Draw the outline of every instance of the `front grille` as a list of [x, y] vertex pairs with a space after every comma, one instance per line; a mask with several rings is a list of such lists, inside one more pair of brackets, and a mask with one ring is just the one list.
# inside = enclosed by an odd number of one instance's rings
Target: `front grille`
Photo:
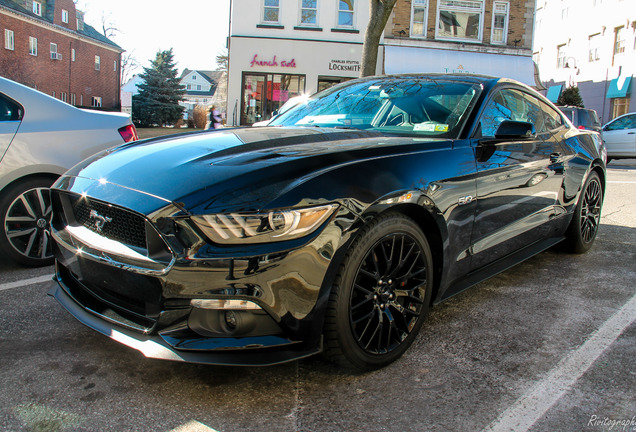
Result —
[[[109, 239], [140, 248], [146, 248], [146, 231], [145, 220], [140, 216], [128, 211], [106, 204], [85, 198], [74, 198], [71, 202], [75, 220], [87, 228]], [[102, 223], [99, 222], [101, 218]]]

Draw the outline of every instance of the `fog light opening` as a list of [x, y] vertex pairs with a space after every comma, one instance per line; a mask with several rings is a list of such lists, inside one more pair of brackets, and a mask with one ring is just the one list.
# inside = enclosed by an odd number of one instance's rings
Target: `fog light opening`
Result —
[[231, 330], [235, 330], [238, 325], [238, 318], [235, 312], [231, 310], [227, 310], [226, 312], [225, 310], [225, 323], [228, 329]]

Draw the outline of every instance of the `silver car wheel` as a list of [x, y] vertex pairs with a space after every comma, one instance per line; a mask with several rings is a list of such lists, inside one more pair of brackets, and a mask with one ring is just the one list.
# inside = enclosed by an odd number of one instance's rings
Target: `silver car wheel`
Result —
[[8, 242], [15, 251], [26, 258], [43, 260], [50, 259], [53, 255], [49, 229], [52, 216], [52, 209], [49, 188], [33, 188], [22, 193], [9, 205], [4, 220], [4, 228]]

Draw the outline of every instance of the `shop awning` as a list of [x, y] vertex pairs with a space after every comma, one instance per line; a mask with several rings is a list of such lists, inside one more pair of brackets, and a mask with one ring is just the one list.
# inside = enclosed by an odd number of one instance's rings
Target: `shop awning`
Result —
[[632, 76], [623, 76], [618, 78], [611, 80], [606, 96], [607, 99], [616, 98], [625, 98], [630, 94], [631, 90], [631, 84]]
[[554, 103], [556, 103], [561, 93], [563, 86], [561, 85], [557, 85], [553, 86], [550, 86], [547, 91], [546, 98], [550, 101]]
[[514, 79], [530, 86], [541, 88], [541, 83], [535, 82], [535, 69], [532, 57], [513, 55], [484, 53], [415, 47], [393, 46], [385, 43], [385, 73], [389, 74], [408, 73], [466, 73], [481, 74]]

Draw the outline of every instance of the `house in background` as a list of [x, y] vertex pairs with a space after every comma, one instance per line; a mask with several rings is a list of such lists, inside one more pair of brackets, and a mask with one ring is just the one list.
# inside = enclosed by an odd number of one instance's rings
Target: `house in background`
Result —
[[185, 107], [184, 117], [187, 119], [191, 116], [195, 106], [200, 105], [207, 106], [216, 105], [219, 111], [225, 112], [225, 93], [222, 91], [225, 86], [223, 84], [226, 79], [225, 73], [221, 71], [190, 70], [186, 68], [182, 73], [180, 78], [181, 84], [185, 86], [186, 92], [184, 97], [180, 104]]
[[75, 106], [100, 107], [107, 109], [120, 109], [120, 62], [123, 49], [84, 22], [84, 14], [75, 8], [74, 0], [0, 0], [0, 75], [37, 89]]
[[538, 78], [532, 56], [532, 48], [535, 0], [398, 0], [385, 29], [384, 47], [385, 53], [384, 69], [386, 74], [403, 73], [475, 73], [515, 79], [527, 85], [541, 89], [542, 85]]
[[132, 96], [139, 94], [138, 85], [144, 81], [139, 75], [135, 74], [132, 78], [122, 85], [121, 90], [121, 111], [127, 113], [132, 116]]
[[547, 97], [555, 102], [564, 88], [571, 85], [577, 86], [586, 107], [596, 110], [603, 123], [625, 113], [636, 111], [636, 99], [631, 96], [633, 87], [632, 78], [636, 71], [636, 1], [614, 0], [562, 0], [558, 2], [539, 0], [537, 4], [536, 17], [536, 27], [533, 54], [541, 72], [541, 76], [548, 88]]

